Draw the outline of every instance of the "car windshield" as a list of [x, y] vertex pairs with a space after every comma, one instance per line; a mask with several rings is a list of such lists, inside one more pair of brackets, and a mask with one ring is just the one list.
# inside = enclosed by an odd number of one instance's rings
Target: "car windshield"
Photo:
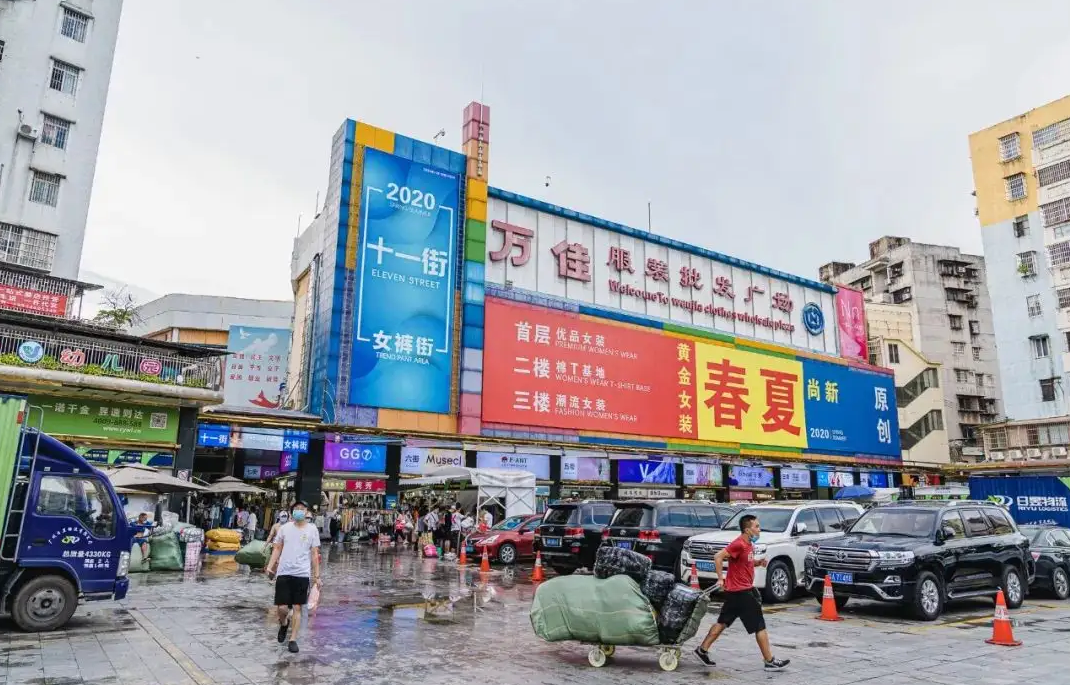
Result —
[[519, 527], [527, 518], [526, 516], [514, 516], [516, 517], [511, 517], [504, 520], [492, 527], [492, 530], [509, 531], [513, 530]]
[[926, 538], [932, 535], [935, 525], [937, 512], [933, 511], [906, 509], [890, 509], [876, 508], [868, 511], [859, 518], [851, 528], [849, 532], [854, 533], [878, 535], [889, 535], [922, 538]]
[[573, 506], [569, 507], [550, 507], [543, 520], [543, 523], [548, 524], [564, 525], [571, 523], [578, 512], [576, 507]]
[[725, 530], [738, 530], [739, 522], [742, 516], [748, 515], [757, 516], [761, 531], [776, 533], [781, 533], [786, 531], [795, 509], [775, 507], [748, 507], [737, 512], [721, 527]]

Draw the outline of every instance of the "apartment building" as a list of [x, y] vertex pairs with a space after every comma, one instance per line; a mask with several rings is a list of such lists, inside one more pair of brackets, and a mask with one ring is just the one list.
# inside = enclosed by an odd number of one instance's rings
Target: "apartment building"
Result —
[[163, 296], [138, 307], [136, 311], [136, 320], [131, 329], [132, 334], [155, 340], [222, 346], [227, 346], [230, 327], [238, 325], [256, 328], [281, 329], [290, 330], [293, 311], [293, 301], [259, 300], [231, 297], [195, 295], [175, 293]]
[[86, 222], [123, 0], [4, 0], [0, 2], [0, 263], [67, 279], [77, 279]]
[[[976, 430], [979, 425], [996, 420], [1001, 413], [999, 373], [990, 299], [985, 277], [985, 259], [980, 256], [965, 254], [955, 247], [916, 243], [905, 237], [885, 236], [869, 244], [869, 260], [835, 275], [834, 282], [861, 289], [867, 298], [867, 318], [871, 305], [894, 304], [909, 310], [911, 335], [898, 334], [898, 339], [906, 343], [926, 362], [937, 365], [944, 397], [943, 428], [946, 432], [952, 461], [978, 452], [980, 446]], [[894, 369], [900, 363], [888, 357], [879, 362]], [[881, 338], [880, 331], [870, 334], [871, 338]]]

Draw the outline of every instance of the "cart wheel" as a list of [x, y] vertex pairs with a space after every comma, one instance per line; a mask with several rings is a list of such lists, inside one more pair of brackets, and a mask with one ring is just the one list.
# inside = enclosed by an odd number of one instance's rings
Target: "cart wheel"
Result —
[[600, 648], [603, 654], [607, 657], [613, 657], [615, 653], [615, 646], [611, 645], [601, 645]]
[[595, 646], [590, 649], [588, 655], [588, 662], [594, 667], [599, 668], [605, 665], [607, 661], [607, 656], [600, 647]]
[[663, 671], [673, 671], [677, 669], [679, 662], [679, 656], [675, 651], [667, 650], [660, 653], [658, 660], [659, 665]]

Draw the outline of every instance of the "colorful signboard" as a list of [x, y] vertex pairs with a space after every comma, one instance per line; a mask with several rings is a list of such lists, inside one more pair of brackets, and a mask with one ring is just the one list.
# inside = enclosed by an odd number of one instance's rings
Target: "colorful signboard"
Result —
[[358, 221], [361, 245], [358, 253], [355, 316], [349, 402], [354, 405], [442, 413], [450, 410], [450, 397], [459, 189], [458, 175], [367, 147], [364, 153], [363, 174]]
[[550, 480], [550, 470], [549, 457], [545, 455], [487, 452], [477, 452], [477, 468], [498, 468], [510, 470], [525, 471], [532, 473], [539, 480]]
[[610, 482], [610, 460], [606, 458], [570, 456], [562, 456], [560, 461], [561, 471], [560, 481], [599, 482]]
[[17, 287], [12, 285], [0, 284], [0, 308], [56, 317], [66, 317], [68, 299], [66, 295], [45, 292], [36, 290]]
[[889, 482], [888, 474], [884, 472], [860, 472], [860, 483], [861, 485], [873, 488], [885, 488], [890, 487]]
[[781, 486], [782, 489], [811, 489], [811, 484], [812, 480], [811, 473], [808, 469], [797, 469], [783, 468], [780, 470]]
[[281, 390], [285, 380], [291, 331], [285, 329], [231, 326], [229, 330], [227, 364], [224, 385], [224, 403], [229, 406], [242, 407], [278, 408], [281, 403]]
[[324, 471], [366, 472], [375, 473], [386, 473], [386, 464], [387, 450], [385, 445], [326, 442], [324, 446]]
[[159, 443], [177, 443], [178, 419], [178, 408], [149, 406], [122, 402], [83, 399], [73, 400], [44, 396], [30, 396], [29, 405], [41, 407], [44, 413], [42, 431], [51, 434], [103, 438]]
[[309, 448], [310, 432], [292, 429], [274, 429], [253, 427], [233, 427], [230, 432], [229, 447], [240, 449], [252, 449], [283, 452], [307, 453]]
[[279, 472], [283, 474], [297, 471], [299, 463], [299, 454], [292, 452], [283, 452], [280, 457]]
[[751, 488], [772, 488], [774, 483], [773, 476], [773, 469], [766, 467], [731, 466], [729, 470], [729, 485], [733, 487], [741, 486]]
[[376, 493], [379, 494], [385, 493], [387, 481], [383, 479], [378, 479], [368, 480], [345, 480], [345, 491], [350, 492]]
[[260, 465], [244, 465], [243, 478], [246, 480], [267, 480], [280, 475], [280, 470], [276, 467]]
[[862, 361], [868, 361], [868, 345], [866, 327], [864, 295], [862, 291], [838, 285], [838, 289], [835, 298], [835, 304], [837, 316], [840, 356]]
[[683, 482], [685, 486], [700, 487], [723, 487], [723, 466], [719, 463], [701, 463], [685, 462], [683, 465]]
[[[837, 350], [834, 298], [830, 287], [714, 253], [682, 250], [641, 231], [585, 220], [575, 212], [569, 217], [531, 207], [527, 199], [491, 197], [488, 205], [485, 283], [523, 290], [728, 334], [743, 336], [835, 355]], [[810, 309], [810, 320], [803, 318]]]
[[160, 468], [171, 468], [173, 464], [174, 454], [167, 452], [144, 451], [136, 450], [120, 450], [103, 448], [77, 447], [76, 451], [88, 461], [99, 464], [119, 465], [128, 464], [138, 464]]
[[853, 472], [818, 470], [816, 479], [818, 487], [828, 487], [835, 488], [848, 487], [854, 485], [854, 477]]
[[465, 467], [465, 454], [463, 450], [409, 447], [402, 447], [400, 473], [416, 475], [427, 474], [444, 467]]
[[688, 338], [656, 329], [620, 324], [583, 315], [487, 297], [485, 327], [487, 345], [483, 355], [483, 375], [495, 382], [483, 384], [482, 421], [489, 423], [569, 429], [845, 453], [890, 460], [901, 459], [893, 377], [836, 363], [796, 358]]
[[994, 501], [1007, 509], [1018, 524], [1051, 525], [1070, 527], [1070, 478], [1053, 476], [1018, 476], [1014, 477], [971, 477], [969, 481], [970, 499]]
[[198, 423], [197, 447], [229, 448], [230, 440], [231, 426], [224, 424], [220, 424]]
[[671, 460], [621, 460], [617, 462], [618, 470], [618, 483], [624, 483], [660, 484], [677, 485], [676, 464]]

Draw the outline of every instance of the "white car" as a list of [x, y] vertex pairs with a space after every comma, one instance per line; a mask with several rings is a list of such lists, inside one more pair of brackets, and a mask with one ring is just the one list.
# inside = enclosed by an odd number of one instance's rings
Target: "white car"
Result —
[[[805, 500], [806, 501], [774, 502], [753, 505], [740, 510], [718, 531], [693, 536], [685, 542], [680, 560], [682, 578], [689, 579], [693, 563], [700, 581], [716, 582], [714, 556], [740, 535], [738, 523], [742, 515], [758, 516], [761, 533], [754, 550], [756, 558], [768, 560], [768, 567], [755, 569], [754, 586], [762, 591], [766, 602], [771, 603], [787, 601], [804, 582], [804, 565], [806, 552], [811, 544], [843, 535], [846, 528], [861, 516], [863, 509], [859, 505], [848, 502]], [[727, 559], [723, 567], [727, 570]]]

